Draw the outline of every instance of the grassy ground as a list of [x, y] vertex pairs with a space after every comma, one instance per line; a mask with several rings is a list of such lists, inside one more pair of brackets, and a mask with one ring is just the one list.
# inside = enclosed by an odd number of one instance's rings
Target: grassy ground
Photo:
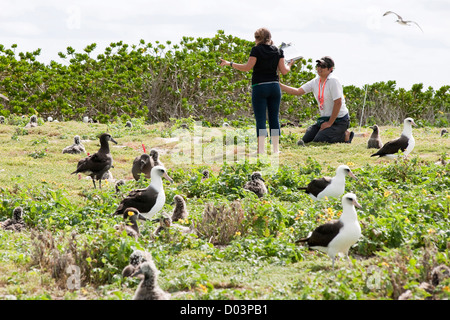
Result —
[[[137, 248], [152, 250], [156, 264], [161, 271], [159, 284], [176, 299], [393, 299], [408, 288], [414, 289], [415, 298], [425, 298], [427, 294], [417, 289], [419, 280], [427, 278], [426, 267], [432, 253], [435, 264], [444, 261], [448, 266], [448, 252], [433, 245], [412, 248], [401, 246], [387, 249], [368, 255], [353, 251], [350, 268], [345, 260], [338, 261], [337, 268], [332, 270], [329, 258], [323, 254], [300, 248], [296, 252], [297, 258], [267, 259], [258, 249], [291, 250], [292, 240], [298, 235], [295, 230], [289, 236], [287, 229], [281, 230], [270, 244], [261, 244], [267, 239], [250, 234], [226, 246], [211, 246], [206, 239], [188, 240], [177, 250], [176, 235], [172, 235], [172, 243], [165, 238], [152, 239], [148, 236], [154, 231], [154, 225], [141, 225], [143, 240], [121, 243], [126, 249]], [[171, 211], [170, 196], [181, 192], [183, 180], [203, 168], [209, 168], [214, 176], [220, 173], [224, 164], [223, 160], [207, 152], [207, 163], [184, 161], [179, 149], [181, 142], [172, 139], [180, 123], [147, 125], [136, 120], [132, 129], [120, 124], [87, 124], [79, 122], [42, 123], [36, 128], [25, 129], [18, 121], [13, 124], [0, 125], [0, 184], [3, 200], [0, 221], [10, 217], [13, 207], [23, 201], [24, 194], [30, 193], [29, 207], [42, 213], [49, 211], [65, 212], [57, 206], [39, 210], [37, 193], [44, 187], [63, 191], [66, 208], [88, 207], [93, 203], [103, 207], [94, 212], [102, 212], [101, 220], [96, 222], [100, 231], [104, 222], [108, 227], [118, 223], [118, 219], [108, 217], [107, 212], [113, 212], [116, 204], [112, 198], [114, 182], [104, 182], [102, 191], [93, 190], [92, 182], [87, 178], [70, 174], [84, 155], [62, 154], [62, 149], [73, 143], [73, 135], [81, 135], [87, 152], [94, 153], [99, 149], [98, 135], [108, 130], [118, 143], [110, 148], [114, 159], [114, 167], [111, 171], [115, 179], [129, 180], [130, 190], [140, 185], [132, 180], [131, 167], [133, 159], [143, 152], [143, 144], [147, 152], [152, 148], [159, 150], [161, 159], [171, 174], [178, 178], [173, 185], [165, 184], [168, 197], [165, 211]], [[117, 272], [96, 281], [85, 280], [80, 290], [69, 290], [62, 280], [54, 276], [50, 267], [41, 260], [37, 261], [31, 229], [51, 230], [61, 251], [66, 240], [56, 240], [66, 231], [78, 230], [84, 243], [97, 236], [93, 230], [81, 231], [75, 226], [65, 228], [49, 227], [48, 219], [42, 222], [34, 216], [33, 227], [19, 234], [0, 231], [0, 299], [131, 299], [138, 284], [139, 279], [121, 279], [119, 266], [106, 268]], [[296, 142], [303, 135], [305, 127], [285, 127], [282, 132], [281, 152], [276, 164], [296, 169], [315, 161], [320, 167], [320, 174], [332, 175], [339, 164], [348, 164], [353, 171], [385, 168], [392, 165], [369, 156], [373, 151], [366, 148], [367, 140], [371, 130], [367, 128], [354, 128], [356, 135], [352, 144], [297, 146]], [[422, 166], [432, 166], [444, 154], [450, 151], [449, 137], [440, 137], [440, 128], [414, 128], [416, 147], [410, 157], [417, 157]], [[285, 192], [280, 198], [270, 195], [265, 201], [290, 215], [293, 208], [298, 211], [311, 202], [305, 194], [298, 203]], [[194, 196], [187, 198], [187, 205], [193, 220], [199, 219], [208, 200]], [[380, 127], [383, 142], [399, 137], [402, 127]], [[233, 129], [217, 127], [212, 134], [202, 138], [204, 148], [221, 138], [220, 134]], [[238, 149], [235, 159], [250, 154], [252, 150]], [[411, 255], [422, 267], [416, 267], [409, 262]], [[226, 256], [240, 257], [236, 251], [248, 256], [244, 260]], [[194, 151], [183, 145], [184, 156]], [[359, 201], [368, 208], [367, 200], [360, 196]], [[109, 262], [118, 260], [118, 253], [114, 251], [114, 257]], [[448, 285], [440, 292], [448, 295]], [[126, 258], [121, 257], [120, 264], [127, 264]], [[215, 199], [228, 203], [228, 198]], [[406, 269], [409, 276], [400, 275]], [[316, 225], [317, 221], [311, 221], [311, 226]], [[447, 218], [447, 233], [450, 225]], [[351, 187], [357, 187], [356, 181]], [[368, 272], [371, 267], [374, 274]]]

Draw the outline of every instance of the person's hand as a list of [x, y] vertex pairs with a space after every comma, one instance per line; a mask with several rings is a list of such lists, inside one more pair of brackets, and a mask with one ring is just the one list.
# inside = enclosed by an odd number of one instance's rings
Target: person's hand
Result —
[[321, 131], [328, 128], [332, 126], [333, 123], [331, 123], [328, 121], [322, 123], [319, 131]]
[[230, 64], [231, 63], [227, 61], [221, 58], [220, 57], [221, 63], [220, 61], [220, 66], [225, 66]]
[[293, 66], [297, 60], [293, 60], [289, 61], [287, 65], [289, 68]]

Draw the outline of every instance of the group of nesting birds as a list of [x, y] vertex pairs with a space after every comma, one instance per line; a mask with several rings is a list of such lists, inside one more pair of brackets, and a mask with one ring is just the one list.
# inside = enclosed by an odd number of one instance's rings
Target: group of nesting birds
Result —
[[[346, 176], [358, 179], [347, 165], [340, 165], [337, 169], [334, 177], [325, 177], [313, 179], [306, 187], [301, 188], [313, 199], [318, 201], [332, 197], [337, 198], [341, 197], [343, 212], [338, 220], [328, 222], [317, 227], [306, 237], [295, 241], [299, 243], [306, 243], [309, 248], [319, 250], [327, 254], [332, 260], [333, 269], [337, 254], [344, 254], [348, 259], [348, 252], [351, 246], [357, 242], [361, 235], [361, 230], [357, 215], [356, 208], [361, 208], [354, 193], [345, 193], [345, 182]], [[148, 221], [157, 213], [162, 210], [166, 200], [163, 186], [162, 177], [172, 182], [156, 150], [152, 149], [149, 154], [144, 153], [134, 159], [131, 170], [134, 179], [139, 180], [143, 174], [150, 182], [147, 188], [133, 190], [121, 200], [113, 215], [121, 215], [126, 223], [121, 227], [129, 235], [138, 239], [139, 233], [138, 220]], [[135, 294], [134, 299], [169, 299], [170, 295], [162, 290], [157, 284], [158, 272], [149, 253], [135, 251], [130, 257], [129, 264], [122, 272], [122, 276], [140, 276], [142, 280]], [[113, 166], [113, 159], [110, 152], [109, 142], [117, 143], [109, 133], [103, 133], [100, 137], [100, 149], [95, 153], [80, 160], [72, 174], [81, 173], [91, 177], [95, 188], [97, 179], [100, 188], [105, 175]], [[405, 157], [413, 150], [415, 143], [411, 127], [416, 125], [412, 118], [406, 118], [401, 136], [397, 139], [382, 144], [378, 126], [372, 126], [373, 132], [368, 141], [368, 148], [375, 148], [379, 150], [370, 156], [397, 158], [401, 152]], [[163, 229], [171, 226], [173, 222], [187, 217], [186, 205], [182, 196], [174, 196], [175, 205], [174, 211], [171, 217], [165, 214], [161, 218], [150, 220], [161, 224], [153, 233], [156, 235]], [[255, 172], [251, 175], [251, 179], [242, 188], [254, 193], [259, 197], [263, 197], [268, 191], [263, 178], [260, 172]], [[24, 226], [21, 207], [14, 209], [13, 218], [2, 222], [2, 229], [16, 230], [20, 231]], [[73, 145], [64, 148], [63, 153], [81, 154], [86, 152], [79, 136], [75, 136]], [[209, 172], [205, 171], [203, 178], [207, 178]], [[191, 232], [192, 228], [188, 228], [183, 232]]]

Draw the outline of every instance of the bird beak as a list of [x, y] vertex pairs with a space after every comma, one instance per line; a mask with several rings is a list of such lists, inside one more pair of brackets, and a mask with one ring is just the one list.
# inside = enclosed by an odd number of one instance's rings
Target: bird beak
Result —
[[145, 221], [150, 220], [144, 216], [143, 215], [139, 213], [138, 216], [139, 219]]
[[362, 209], [362, 206], [356, 201], [358, 200], [353, 200], [353, 205], [358, 208], [361, 209]]
[[417, 127], [417, 124], [413, 121], [412, 120], [412, 125], [416, 127]]
[[358, 178], [354, 175], [352, 171], [350, 171], [349, 174], [349, 176], [356, 180], [358, 180]]
[[111, 141], [116, 144], [118, 144], [111, 136], [110, 141]]
[[169, 183], [173, 183], [173, 180], [167, 173], [166, 171], [163, 176], [165, 178], [169, 181], [171, 182]]
[[139, 267], [139, 269], [135, 271], [135, 272], [131, 274], [131, 277], [135, 277], [142, 274], [142, 271]]

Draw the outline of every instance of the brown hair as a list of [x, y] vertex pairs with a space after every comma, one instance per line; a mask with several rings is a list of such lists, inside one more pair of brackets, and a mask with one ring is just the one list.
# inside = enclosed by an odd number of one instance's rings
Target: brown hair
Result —
[[273, 45], [273, 41], [271, 39], [271, 34], [269, 30], [265, 28], [260, 28], [256, 30], [254, 35], [255, 39], [257, 45], [262, 44], [264, 44]]

